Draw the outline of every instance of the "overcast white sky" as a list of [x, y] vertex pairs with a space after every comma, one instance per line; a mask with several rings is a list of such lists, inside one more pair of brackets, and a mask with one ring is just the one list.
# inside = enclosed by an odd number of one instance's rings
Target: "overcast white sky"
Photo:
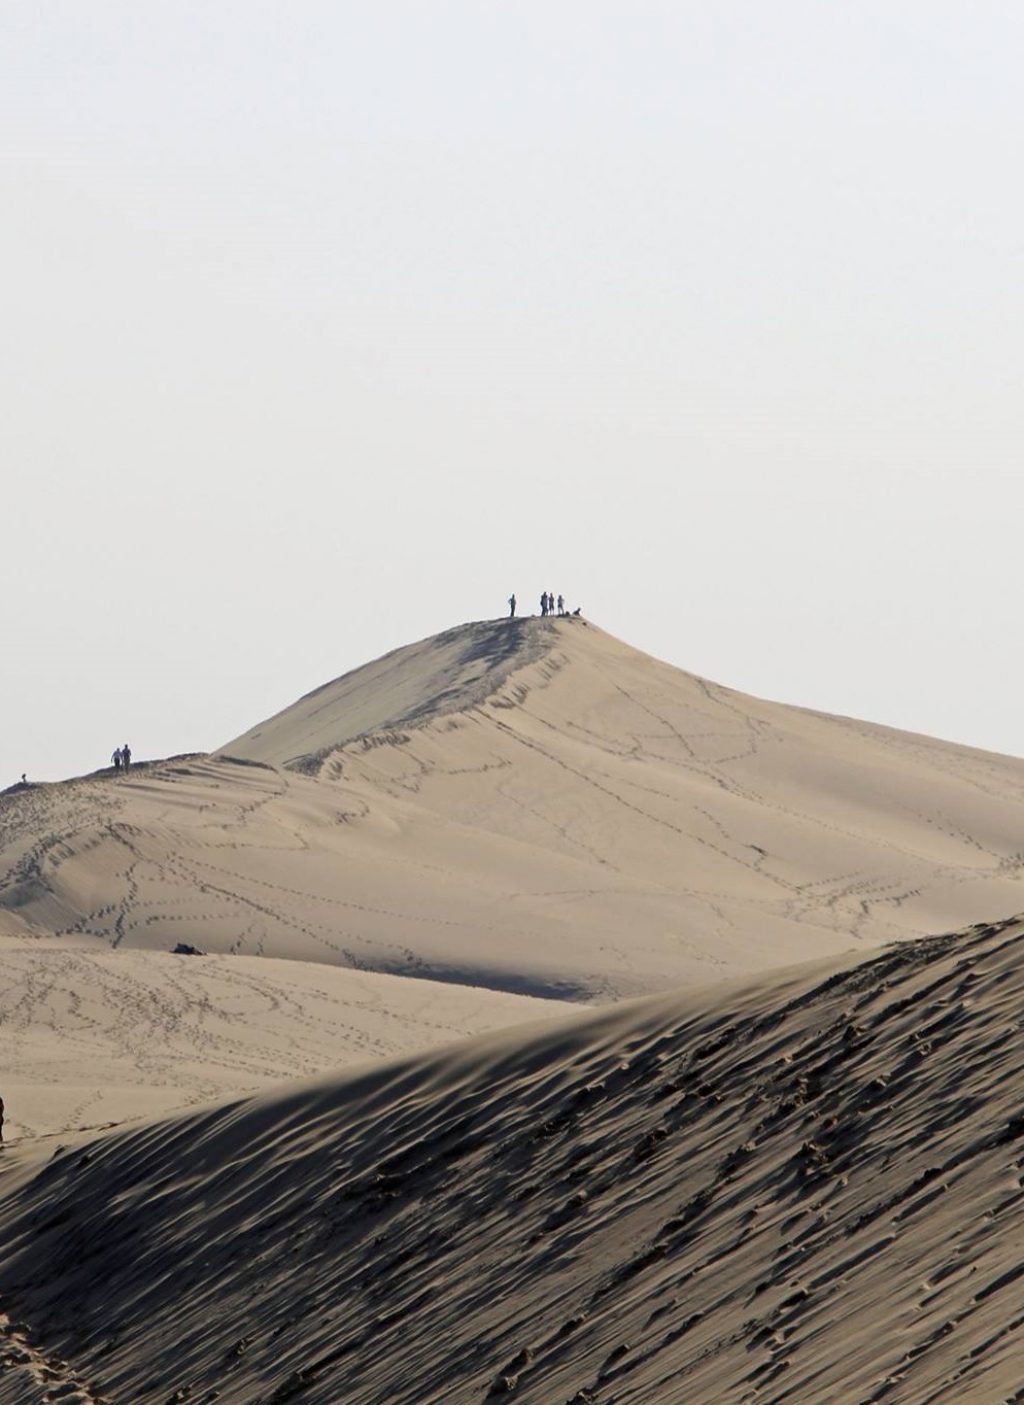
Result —
[[2, 476], [0, 784], [91, 770], [127, 739], [138, 757], [214, 747], [318, 684], [397, 645], [553, 589], [619, 637], [686, 668], [748, 691], [1018, 753], [1024, 751], [1019, 606], [1022, 429], [1024, 8], [990, 0], [663, 0], [379, 0], [172, 0], [0, 2], [0, 472]]

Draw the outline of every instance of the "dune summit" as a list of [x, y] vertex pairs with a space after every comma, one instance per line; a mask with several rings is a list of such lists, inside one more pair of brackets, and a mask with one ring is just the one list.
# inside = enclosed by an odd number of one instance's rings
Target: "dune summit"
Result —
[[[400, 827], [427, 818], [438, 845], [446, 835], [452, 877], [467, 894], [493, 866], [499, 841], [516, 918], [515, 967], [548, 982], [553, 951], [561, 951], [563, 984], [600, 996], [642, 993], [674, 975], [704, 980], [940, 928], [988, 912], [1016, 912], [1022, 905], [1024, 762], [911, 734], [751, 698], [661, 663], [577, 619], [529, 619], [468, 625], [400, 650], [325, 686], [231, 742], [217, 753], [292, 769], [336, 783], [374, 815], [390, 810]], [[490, 845], [467, 879], [457, 869], [467, 830]], [[501, 961], [500, 944], [482, 940], [490, 962]], [[586, 950], [573, 950], [573, 932], [587, 931]], [[491, 967], [486, 983], [502, 984], [500, 972]]]

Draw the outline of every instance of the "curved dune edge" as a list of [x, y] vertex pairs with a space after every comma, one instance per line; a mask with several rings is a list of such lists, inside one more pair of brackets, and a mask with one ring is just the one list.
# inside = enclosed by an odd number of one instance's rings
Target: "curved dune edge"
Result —
[[0, 1373], [0, 1402], [35, 1400], [26, 1382], [54, 1362], [80, 1400], [263, 1402], [472, 1402], [503, 1393], [534, 1405], [635, 1400], [923, 1401], [1012, 1398], [1019, 1387], [1019, 1236], [1024, 1227], [1024, 1123], [1019, 1100], [1019, 1013], [1024, 995], [1024, 921], [1017, 919], [890, 949], [863, 963], [789, 971], [757, 986], [731, 983], [699, 1000], [664, 996], [539, 1031], [492, 1036], [357, 1076], [305, 1085], [76, 1143], [43, 1162], [6, 1155], [0, 1206], [0, 1337], [32, 1355]]

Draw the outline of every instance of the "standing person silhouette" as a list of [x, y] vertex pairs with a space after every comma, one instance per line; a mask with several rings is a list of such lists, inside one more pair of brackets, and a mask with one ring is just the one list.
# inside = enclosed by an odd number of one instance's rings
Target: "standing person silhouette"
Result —
[[557, 612], [559, 616], [563, 616], [565, 612], [564, 605], [564, 597], [560, 594], [557, 598]]
[[516, 607], [516, 597], [514, 593], [509, 598], [510, 613], [509, 617], [510, 619], [515, 617]]
[[122, 765], [125, 772], [129, 771], [131, 764], [131, 751], [127, 743], [122, 748], [121, 754], [122, 758]]
[[120, 773], [122, 761], [122, 754], [120, 748], [117, 748], [112, 754], [111, 760], [114, 768], [115, 775]]
[[543, 592], [540, 599], [541, 611], [542, 617], [546, 617], [548, 613], [548, 597], [546, 592]]

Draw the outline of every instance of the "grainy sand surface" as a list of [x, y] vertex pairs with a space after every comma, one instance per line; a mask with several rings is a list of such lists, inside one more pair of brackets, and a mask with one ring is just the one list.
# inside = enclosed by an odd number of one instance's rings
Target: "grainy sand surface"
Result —
[[189, 756], [0, 795], [0, 1089], [7, 1102], [7, 1142], [0, 1154], [0, 1402], [466, 1403], [506, 1394], [541, 1405], [624, 1405], [628, 1402], [1024, 1401], [1019, 1354], [1024, 1118], [1019, 1107], [1024, 887], [1024, 762], [743, 696], [643, 656], [582, 620], [472, 624], [408, 647], [323, 687], [208, 756]]
[[0, 1402], [75, 1401], [456, 1405], [509, 1395], [524, 1402], [860, 1402], [1019, 1401], [1024, 1159], [1019, 1040], [1024, 994], [1024, 922], [896, 947], [863, 963], [791, 972], [695, 997], [662, 997], [531, 1033], [487, 1037], [370, 1071], [82, 1140], [44, 1156], [21, 1147], [6, 1167], [13, 1188], [0, 1202], [0, 1360]]

